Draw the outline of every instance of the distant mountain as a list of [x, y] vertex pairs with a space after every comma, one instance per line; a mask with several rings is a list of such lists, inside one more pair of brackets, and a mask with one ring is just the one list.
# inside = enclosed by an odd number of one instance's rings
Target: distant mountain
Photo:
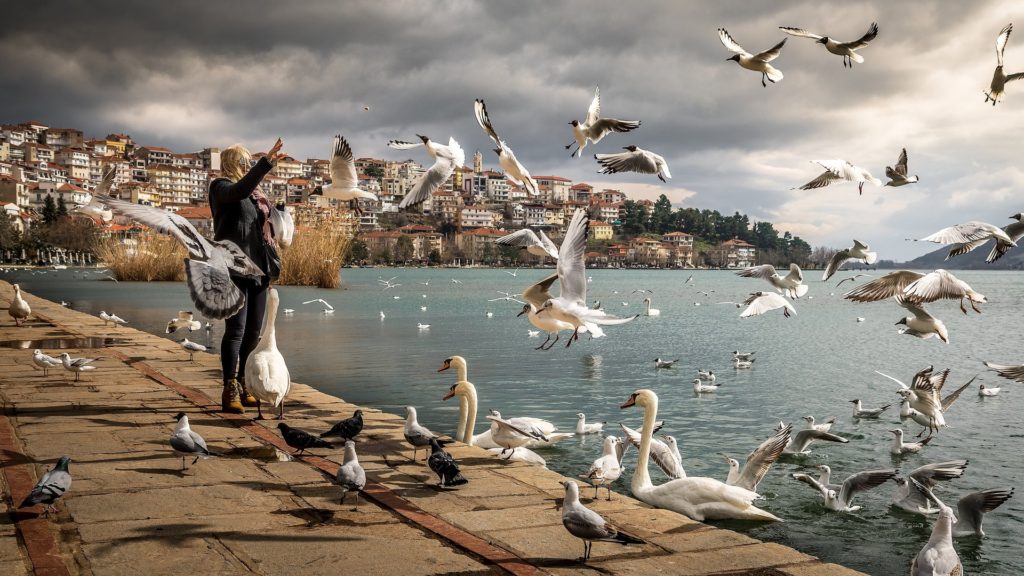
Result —
[[1013, 248], [997, 261], [989, 265], [985, 261], [994, 243], [990, 242], [969, 253], [945, 260], [949, 250], [949, 245], [899, 265], [904, 268], [919, 269], [977, 269], [1000, 270], [1017, 270], [1024, 269], [1024, 247]]

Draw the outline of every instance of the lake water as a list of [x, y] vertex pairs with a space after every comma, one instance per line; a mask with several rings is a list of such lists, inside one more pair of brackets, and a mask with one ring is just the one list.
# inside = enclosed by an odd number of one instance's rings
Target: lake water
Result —
[[[1024, 275], [1018, 272], [964, 272], [957, 275], [989, 298], [982, 315], [962, 315], [954, 302], [933, 303], [928, 309], [949, 326], [951, 344], [898, 335], [894, 323], [905, 314], [893, 302], [857, 304], [841, 300], [842, 291], [819, 281], [819, 272], [808, 272], [809, 296], [795, 303], [799, 315], [785, 320], [779, 312], [742, 321], [735, 306], [714, 303], [738, 300], [769, 285], [724, 271], [590, 271], [588, 300], [600, 299], [608, 311], [625, 315], [642, 311], [642, 295], [630, 291], [649, 288], [661, 317], [641, 317], [627, 325], [607, 328], [607, 338], [589, 340], [584, 336], [570, 348], [533, 351], [542, 339], [528, 337], [529, 325], [514, 302], [486, 302], [500, 291], [519, 292], [551, 270], [519, 270], [517, 278], [499, 269], [345, 269], [342, 290], [281, 287], [282, 308], [295, 308], [295, 315], [278, 317], [279, 343], [295, 380], [363, 405], [403, 414], [405, 405], [417, 405], [421, 422], [436, 431], [454, 434], [458, 403], [439, 401], [454, 380], [454, 371], [436, 373], [446, 356], [464, 355], [483, 410], [497, 407], [507, 416], [540, 416], [571, 432], [577, 412], [585, 412], [591, 421], [608, 420], [610, 433], [617, 434], [619, 421], [639, 428], [640, 411], [618, 407], [638, 387], [656, 390], [667, 432], [678, 438], [688, 475], [725, 478], [727, 470], [720, 451], [742, 460], [781, 420], [802, 426], [801, 416], [840, 417], [833, 430], [851, 439], [848, 444], [814, 445], [810, 456], [777, 464], [760, 486], [764, 508], [786, 520], [775, 525], [720, 524], [873, 574], [904, 574], [931, 532], [931, 520], [890, 509], [893, 482], [857, 497], [863, 509], [853, 515], [825, 511], [817, 494], [789, 475], [826, 462], [839, 480], [861, 470], [896, 467], [907, 473], [925, 463], [969, 458], [967, 474], [943, 487], [939, 495], [950, 505], [969, 491], [1017, 485], [1023, 471], [1020, 427], [1024, 389], [985, 370], [982, 360], [1014, 364], [1024, 361], [1019, 331]], [[921, 454], [899, 459], [889, 456], [890, 430], [900, 425], [895, 404], [880, 420], [854, 421], [848, 400], [860, 397], [869, 408], [898, 401], [895, 384], [873, 373], [878, 369], [908, 382], [915, 371], [930, 364], [952, 368], [947, 393], [980, 372], [979, 382], [1004, 388], [998, 397], [980, 399], [971, 387], [948, 412], [949, 428], [941, 431]], [[68, 270], [37, 275], [24, 271], [0, 275], [42, 298], [71, 301], [73, 308], [93, 314], [103, 310], [125, 317], [133, 327], [162, 334], [168, 318], [191, 307], [184, 284], [108, 282]], [[1012, 575], [1024, 573], [1020, 552], [1024, 530], [1024, 498], [1015, 497], [987, 517], [985, 539], [959, 539], [956, 544], [968, 574]], [[575, 477], [600, 454], [600, 438], [592, 436], [539, 450], [553, 470]], [[699, 368], [714, 370], [722, 389], [696, 398], [690, 384]], [[753, 369], [735, 371], [730, 363], [732, 350], [757, 351]], [[614, 488], [627, 493], [637, 451], [629, 451], [626, 473]], [[337, 309], [330, 317], [301, 301], [323, 297]], [[654, 357], [680, 359], [677, 370], [654, 370]], [[394, 276], [401, 286], [384, 292], [376, 280]], [[660, 471], [652, 467], [655, 484], [665, 480]], [[903, 428], [915, 435], [920, 427], [910, 424]], [[219, 345], [222, 323], [212, 335]], [[487, 424], [480, 414], [477, 432]]]

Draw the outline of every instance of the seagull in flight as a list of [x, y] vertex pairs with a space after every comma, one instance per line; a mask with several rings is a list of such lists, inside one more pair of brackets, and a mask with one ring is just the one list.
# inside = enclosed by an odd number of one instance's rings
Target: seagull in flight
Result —
[[504, 296], [496, 298], [487, 300], [488, 302], [501, 301], [509, 301], [516, 302], [521, 304], [525, 304], [525, 303], [515, 298], [515, 296], [519, 296], [521, 294], [513, 294], [509, 292], [495, 291], [499, 294], [501, 294]]
[[721, 42], [727, 49], [735, 54], [726, 61], [736, 61], [742, 68], [762, 73], [762, 86], [767, 87], [766, 80], [775, 83], [783, 79], [783, 73], [769, 64], [779, 56], [786, 41], [786, 38], [771, 48], [755, 55], [748, 52], [733, 39], [726, 29], [718, 28], [718, 34]]
[[510, 272], [510, 271], [505, 270], [504, 272], [509, 275], [513, 277], [517, 277], [518, 272], [520, 269], [518, 266], [516, 269]]
[[599, 86], [595, 90], [595, 95], [589, 107], [585, 121], [582, 123], [577, 120], [573, 120], [569, 124], [573, 126], [574, 141], [564, 147], [569, 150], [575, 142], [577, 148], [570, 156], [581, 157], [582, 153], [588, 142], [597, 145], [609, 132], [629, 132], [640, 126], [641, 121], [631, 121], [600, 117], [600, 97]]
[[841, 159], [812, 160], [826, 170], [816, 178], [796, 189], [807, 190], [825, 187], [836, 182], [843, 181], [857, 182], [859, 192], [862, 196], [864, 182], [870, 182], [876, 186], [882, 186], [881, 180], [872, 176], [868, 170], [853, 165]]
[[525, 228], [496, 239], [495, 243], [500, 245], [515, 246], [524, 249], [530, 254], [543, 257], [548, 256], [557, 260], [558, 258], [558, 248], [542, 230], [536, 233], [529, 228]]
[[854, 281], [861, 277], [872, 277], [872, 275], [864, 273], [858, 273], [853, 276], [845, 278], [839, 281], [836, 285], [837, 288], [843, 283], [847, 281]]
[[539, 195], [539, 189], [536, 182], [527, 170], [517, 159], [513, 152], [497, 134], [492, 125], [483, 99], [476, 99], [474, 105], [475, 116], [481, 127], [497, 146], [494, 150], [499, 159], [499, 164], [504, 171], [506, 177], [517, 186], [522, 186], [531, 197]]
[[306, 301], [302, 304], [320, 303], [323, 307], [323, 314], [329, 315], [334, 313], [334, 307], [324, 300], [322, 299], [315, 299], [313, 300]]
[[889, 180], [884, 186], [898, 187], [908, 184], [917, 183], [919, 179], [918, 175], [910, 176], [906, 175], [908, 170], [907, 165], [908, 163], [906, 149], [903, 148], [895, 166], [893, 167], [886, 166], [886, 175]]
[[383, 290], [387, 290], [393, 288], [399, 287], [402, 285], [393, 283], [397, 277], [393, 277], [387, 280], [379, 279], [378, 280], [379, 283], [383, 284]]
[[960, 300], [960, 309], [966, 315], [966, 309], [963, 302], [966, 299], [976, 313], [981, 311], [974, 304], [987, 302], [987, 298], [974, 290], [965, 282], [942, 268], [926, 274], [905, 270], [896, 271], [864, 284], [845, 294], [844, 298], [857, 302], [873, 302], [895, 297], [900, 300], [916, 304], [934, 302], [941, 299]]
[[360, 215], [359, 200], [378, 200], [376, 195], [359, 189], [357, 172], [352, 151], [347, 141], [340, 134], [334, 137], [332, 158], [329, 167], [331, 183], [322, 187], [324, 197], [350, 202], [352, 209]]
[[803, 283], [802, 271], [796, 263], [791, 263], [789, 273], [784, 277], [780, 276], [774, 267], [768, 264], [746, 268], [738, 272], [737, 276], [764, 279], [779, 291], [792, 299], [800, 298], [808, 292], [809, 287]]
[[878, 31], [878, 23], [872, 23], [867, 32], [860, 38], [854, 41], [846, 42], [838, 42], [826, 36], [819, 35], [800, 28], [788, 27], [779, 27], [786, 33], [792, 36], [810, 38], [823, 45], [830, 53], [843, 56], [843, 65], [851, 69], [854, 62], [859, 64], [864, 62], [864, 58], [855, 51], [865, 47], [876, 38]]
[[107, 223], [111, 221], [113, 217], [112, 211], [102, 204], [100, 199], [110, 195], [110, 191], [113, 185], [117, 169], [115, 164], [109, 164], [104, 171], [100, 182], [90, 196], [90, 200], [86, 205], [77, 206], [70, 211], [73, 214], [79, 214], [90, 218], [99, 224]]
[[741, 313], [740, 318], [744, 318], [756, 315], [760, 315], [772, 310], [783, 308], [785, 317], [789, 317], [796, 314], [795, 308], [780, 294], [772, 292], [754, 292], [743, 303], [749, 307]]
[[847, 262], [854, 260], [858, 260], [866, 264], [874, 264], [877, 260], [877, 253], [870, 250], [869, 246], [855, 239], [853, 241], [853, 247], [842, 250], [833, 255], [825, 269], [822, 280], [827, 281]]
[[661, 181], [665, 182], [672, 177], [664, 157], [650, 151], [642, 149], [634, 145], [630, 145], [623, 148], [626, 152], [611, 154], [594, 154], [595, 158], [602, 167], [599, 173], [605, 174], [625, 172], [633, 172], [647, 174], [656, 174]]
[[[924, 241], [952, 245], [946, 259], [961, 255], [970, 252], [984, 244], [992, 238], [997, 242], [993, 252], [1000, 251], [1004, 252], [1018, 245], [1004, 230], [986, 222], [972, 221], [942, 229], [928, 236], [914, 241]], [[1024, 215], [1018, 214], [1013, 217], [1019, 219]]]
[[986, 98], [985, 103], [991, 101], [993, 106], [1002, 100], [1005, 94], [1005, 84], [1011, 82], [1024, 78], [1024, 72], [1007, 75], [1003, 69], [1003, 57], [1005, 48], [1013, 28], [1012, 22], [1002, 29], [1000, 33], [997, 37], [996, 44], [997, 66], [994, 71], [989, 90], [985, 92]]
[[394, 140], [387, 142], [390, 148], [404, 150], [425, 146], [428, 155], [436, 161], [420, 178], [399, 204], [399, 208], [403, 209], [422, 203], [445, 184], [456, 168], [461, 167], [465, 160], [465, 153], [458, 143], [454, 138], [450, 138], [447, 146], [432, 141], [426, 136], [418, 135], [422, 142], [416, 143]]

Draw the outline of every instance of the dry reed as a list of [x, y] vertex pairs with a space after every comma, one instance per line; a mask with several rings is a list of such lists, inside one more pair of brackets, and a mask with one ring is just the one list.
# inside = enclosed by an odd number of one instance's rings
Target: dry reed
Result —
[[107, 266], [115, 278], [120, 281], [182, 281], [184, 277], [183, 259], [187, 256], [185, 249], [173, 238], [162, 235], [138, 235], [136, 245], [127, 245], [118, 239], [112, 238], [101, 243], [97, 251], [99, 259]]
[[349, 234], [330, 226], [304, 227], [297, 229], [291, 246], [282, 250], [282, 266], [281, 275], [275, 284], [284, 285], [314, 286], [322, 288], [337, 288], [341, 282], [340, 269], [350, 247], [352, 238]]

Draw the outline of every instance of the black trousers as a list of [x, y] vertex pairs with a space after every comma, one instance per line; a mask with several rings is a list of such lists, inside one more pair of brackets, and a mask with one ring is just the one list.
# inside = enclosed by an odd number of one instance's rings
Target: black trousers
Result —
[[245, 295], [245, 304], [238, 313], [225, 321], [225, 330], [221, 344], [221, 359], [224, 384], [240, 376], [244, 377], [244, 369], [247, 358], [258, 343], [266, 308], [269, 283], [265, 279], [257, 280], [233, 277], [232, 281]]

